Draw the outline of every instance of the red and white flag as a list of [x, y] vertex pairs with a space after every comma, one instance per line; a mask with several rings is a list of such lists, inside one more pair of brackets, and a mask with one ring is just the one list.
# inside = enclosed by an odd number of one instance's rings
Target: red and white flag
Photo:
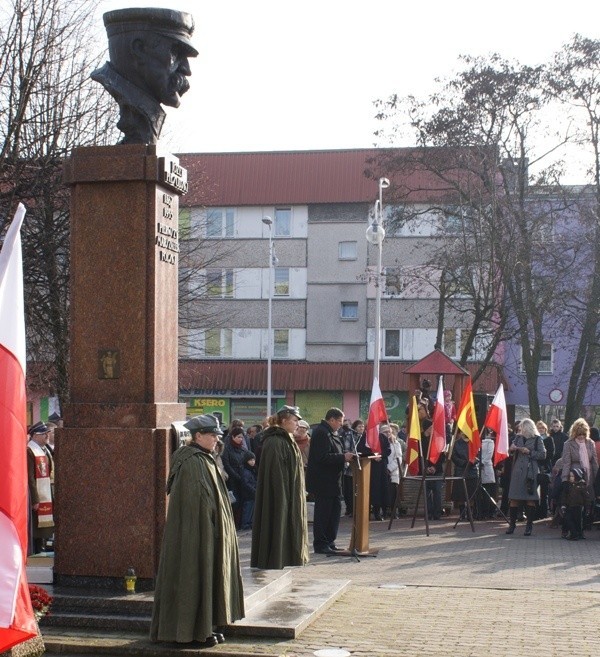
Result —
[[506, 405], [503, 385], [501, 383], [489, 408], [484, 425], [484, 426], [496, 433], [494, 459], [494, 466], [500, 462], [508, 457], [509, 440], [508, 437], [508, 423]]
[[20, 204], [6, 235], [0, 255], [0, 653], [36, 635], [37, 627], [31, 603], [26, 574], [28, 495], [27, 485], [25, 368], [26, 364], [22, 260], [20, 230], [25, 213], [25, 207]]
[[366, 446], [375, 454], [382, 454], [381, 445], [379, 435], [379, 423], [388, 422], [388, 418], [378, 379], [374, 377], [371, 397], [368, 417], [366, 429]]
[[445, 414], [443, 384], [443, 377], [440, 376], [439, 381], [436, 402], [433, 413], [433, 419], [431, 437], [429, 447], [429, 451], [428, 460], [433, 463], [437, 463], [441, 455], [444, 451], [446, 447], [446, 437]]

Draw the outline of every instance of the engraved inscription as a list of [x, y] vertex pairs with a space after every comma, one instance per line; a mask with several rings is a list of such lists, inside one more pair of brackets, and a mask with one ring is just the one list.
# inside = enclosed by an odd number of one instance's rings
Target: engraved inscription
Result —
[[159, 158], [159, 164], [161, 172], [162, 182], [175, 189], [181, 194], [186, 194], [188, 191], [187, 170], [171, 159], [165, 158]]
[[177, 199], [172, 195], [164, 193], [159, 197], [159, 206], [157, 210], [159, 218], [156, 224], [156, 228], [155, 243], [158, 250], [158, 261], [173, 265], [177, 265], [177, 254], [180, 252], [178, 240], [178, 230], [172, 225], [175, 215], [177, 204]]

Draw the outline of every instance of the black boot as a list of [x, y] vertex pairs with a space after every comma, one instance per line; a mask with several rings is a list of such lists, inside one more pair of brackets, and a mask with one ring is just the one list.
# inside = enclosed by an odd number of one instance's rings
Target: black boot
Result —
[[505, 534], [513, 534], [515, 530], [516, 525], [516, 521], [518, 513], [518, 507], [512, 507], [512, 505], [509, 509], [509, 527], [506, 531]]
[[536, 510], [534, 506], [525, 505], [525, 515], [527, 520], [525, 529], [524, 536], [530, 536], [532, 533], [533, 525], [533, 521], [535, 516]]

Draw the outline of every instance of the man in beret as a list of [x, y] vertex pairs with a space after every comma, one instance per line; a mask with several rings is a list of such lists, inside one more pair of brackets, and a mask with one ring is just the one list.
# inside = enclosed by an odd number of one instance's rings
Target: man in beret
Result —
[[228, 493], [213, 456], [213, 451], [222, 432], [217, 419], [211, 415], [199, 415], [185, 423], [192, 436], [190, 444], [180, 447], [173, 455], [167, 486], [169, 503], [157, 577], [150, 637], [154, 641], [176, 642], [194, 647], [209, 647], [225, 641], [223, 635], [216, 631], [217, 627], [230, 624], [244, 616], [244, 604], [237, 538]]
[[119, 104], [121, 115], [117, 126], [125, 135], [121, 143], [157, 143], [165, 117], [161, 104], [177, 108], [180, 104], [180, 98], [189, 88], [188, 78], [191, 74], [189, 59], [199, 54], [190, 41], [194, 28], [194, 21], [190, 14], [169, 9], [147, 8], [130, 8], [106, 12], [103, 17], [108, 36], [110, 61], [91, 74], [92, 79], [102, 84]]

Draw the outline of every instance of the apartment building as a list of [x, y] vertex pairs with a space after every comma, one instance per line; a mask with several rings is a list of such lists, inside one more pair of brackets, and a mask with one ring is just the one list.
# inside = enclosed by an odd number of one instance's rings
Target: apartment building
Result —
[[[365, 233], [373, 218], [374, 203], [378, 195], [378, 179], [365, 175], [378, 151], [369, 149], [331, 151], [206, 154], [186, 154], [179, 156], [190, 181], [190, 192], [180, 200], [180, 233], [202, 242], [197, 254], [211, 265], [200, 272], [205, 283], [202, 295], [194, 299], [186, 312], [194, 321], [181, 329], [180, 390], [190, 413], [217, 412], [225, 422], [236, 416], [255, 422], [266, 414], [266, 401], [269, 297], [272, 301], [272, 381], [273, 407], [286, 403], [298, 404], [310, 422], [319, 422], [326, 408], [339, 405], [350, 418], [366, 417], [373, 374], [377, 250], [366, 241]], [[402, 421], [406, 404], [408, 379], [402, 371], [434, 349], [437, 332], [438, 297], [434, 285], [412, 284], [411, 272], [419, 269], [438, 219], [423, 215], [416, 224], [385, 236], [382, 259], [385, 272], [381, 309], [381, 386], [391, 419]], [[469, 313], [447, 312], [442, 349], [451, 357], [459, 357], [463, 332], [469, 328]], [[425, 206], [439, 191], [439, 183], [429, 185], [424, 176], [410, 202]], [[500, 371], [493, 363], [477, 383], [482, 392], [493, 392], [500, 381]], [[270, 236], [273, 244], [274, 266], [270, 282]]]

